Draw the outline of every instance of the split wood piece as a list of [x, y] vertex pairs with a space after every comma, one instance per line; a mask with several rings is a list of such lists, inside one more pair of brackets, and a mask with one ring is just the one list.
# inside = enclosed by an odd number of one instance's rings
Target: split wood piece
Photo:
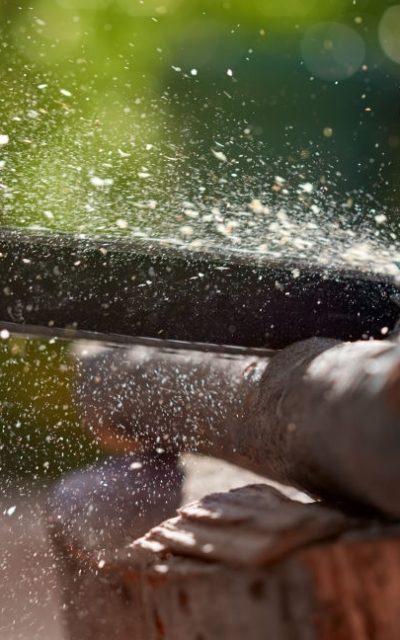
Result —
[[198, 502], [180, 508], [178, 517], [169, 520], [151, 530], [145, 538], [138, 543], [139, 549], [152, 548], [154, 542], [161, 543], [166, 551], [178, 555], [200, 558], [235, 565], [267, 565], [284, 557], [294, 550], [323, 539], [328, 539], [357, 526], [357, 521], [348, 517], [343, 513], [324, 506], [320, 503], [308, 504], [292, 501], [277, 490], [266, 485], [258, 484], [225, 493], [210, 494]]
[[352, 501], [372, 506], [391, 516], [400, 517], [400, 344], [387, 341], [366, 341], [346, 343], [320, 338], [297, 343], [281, 351], [240, 357], [210, 353], [141, 347], [114, 349], [94, 344], [76, 346], [77, 371], [77, 395], [85, 422], [104, 444], [112, 449], [143, 449], [149, 451], [191, 451], [216, 456], [282, 483], [297, 487], [313, 495], [338, 501]]
[[[339, 511], [320, 505], [301, 505], [279, 495], [277, 491], [264, 484], [206, 497], [198, 503], [182, 509], [172, 528], [168, 521], [102, 563], [98, 563], [96, 555], [80, 554], [60, 528], [53, 538], [61, 570], [64, 606], [69, 640], [133, 640], [266, 640], [399, 640], [398, 604], [400, 593], [400, 532], [400, 528], [366, 520], [355, 521]], [[247, 549], [254, 541], [258, 535], [260, 553]], [[191, 530], [192, 545], [187, 544]]]

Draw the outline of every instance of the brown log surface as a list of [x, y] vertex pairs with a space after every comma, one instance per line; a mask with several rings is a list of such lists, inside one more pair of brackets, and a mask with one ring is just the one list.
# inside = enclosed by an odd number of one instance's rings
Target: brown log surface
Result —
[[320, 338], [297, 343], [277, 353], [260, 356], [233, 357], [201, 352], [183, 352], [139, 347], [126, 350], [114, 350], [100, 346], [82, 347], [76, 351], [79, 375], [77, 393], [85, 420], [104, 442], [114, 448], [143, 448], [150, 451], [190, 451], [213, 455], [242, 466], [264, 476], [309, 492], [315, 496], [370, 505], [393, 517], [400, 517], [400, 344], [387, 341], [365, 341], [346, 343]]

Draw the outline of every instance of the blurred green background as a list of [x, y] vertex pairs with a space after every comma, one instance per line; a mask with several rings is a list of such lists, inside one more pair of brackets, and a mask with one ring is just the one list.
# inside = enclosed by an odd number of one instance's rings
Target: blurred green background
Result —
[[[400, 5], [380, 1], [342, 0], [103, 0], [1, 0], [0, 7], [0, 201], [2, 225], [106, 235], [160, 235], [195, 244], [210, 238], [221, 244], [234, 241], [252, 249], [264, 239], [266, 221], [249, 223], [249, 207], [285, 207], [297, 217], [313, 215], [316, 227], [338, 220], [353, 234], [366, 227], [373, 238], [380, 234], [384, 243], [398, 244], [398, 189], [400, 181]], [[99, 455], [96, 447], [82, 435], [70, 390], [72, 373], [65, 347], [13, 339], [0, 343], [1, 462], [4, 473], [55, 474]]]

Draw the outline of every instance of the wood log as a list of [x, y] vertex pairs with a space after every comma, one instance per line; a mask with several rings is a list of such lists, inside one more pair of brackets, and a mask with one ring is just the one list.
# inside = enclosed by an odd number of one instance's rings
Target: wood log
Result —
[[371, 506], [391, 516], [400, 517], [400, 344], [388, 341], [364, 341], [346, 343], [320, 338], [297, 343], [279, 352], [265, 352], [264, 357], [249, 355], [245, 357], [190, 351], [138, 347], [114, 349], [94, 344], [76, 347], [78, 374], [77, 392], [84, 420], [104, 444], [113, 449], [143, 449], [149, 451], [193, 451], [222, 458], [280, 482], [295, 486], [314, 495], [336, 501], [351, 501]]
[[397, 640], [399, 636], [398, 602], [400, 597], [400, 527], [362, 517], [356, 518], [322, 504], [300, 504], [283, 497], [274, 489], [265, 485], [255, 485], [222, 494], [214, 494], [180, 510], [178, 516], [158, 526], [143, 537], [115, 551], [99, 562], [98, 552], [71, 543], [68, 530], [59, 519], [52, 519], [51, 531], [59, 563], [65, 614], [69, 640], [207, 640], [295, 640]]

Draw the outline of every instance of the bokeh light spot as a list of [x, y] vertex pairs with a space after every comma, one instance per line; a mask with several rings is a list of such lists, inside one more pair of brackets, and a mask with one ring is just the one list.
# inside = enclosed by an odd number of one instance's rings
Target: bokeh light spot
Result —
[[385, 11], [379, 24], [378, 31], [379, 42], [384, 52], [390, 59], [399, 64], [400, 64], [400, 5], [394, 5]]
[[314, 75], [324, 80], [333, 81], [349, 78], [358, 71], [364, 61], [366, 49], [363, 39], [354, 29], [346, 25], [334, 22], [323, 22], [311, 26], [306, 32], [301, 44], [302, 56], [309, 71]]

